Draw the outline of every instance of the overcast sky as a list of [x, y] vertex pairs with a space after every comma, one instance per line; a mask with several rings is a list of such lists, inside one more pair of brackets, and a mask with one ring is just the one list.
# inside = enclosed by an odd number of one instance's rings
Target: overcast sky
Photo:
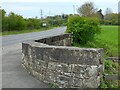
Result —
[[[43, 12], [43, 16], [54, 15], [58, 15], [58, 14], [60, 15], [64, 13], [65, 14], [72, 14], [73, 12], [73, 6], [74, 4], [76, 8], [81, 6], [83, 4], [88, 1], [90, 1], [94, 2], [96, 8], [98, 8], [98, 11], [100, 9], [104, 10], [102, 11], [104, 15], [105, 11], [106, 8], [111, 8], [113, 12], [117, 13], [118, 11], [118, 3], [120, 0], [1, 0], [0, 7], [1, 5], [3, 9], [6, 9], [4, 10], [8, 13], [7, 14], [12, 11], [23, 16], [28, 18], [29, 17], [33, 17], [37, 16], [40, 17], [40, 11], [42, 8]], [[76, 12], [77, 14], [77, 11]]]

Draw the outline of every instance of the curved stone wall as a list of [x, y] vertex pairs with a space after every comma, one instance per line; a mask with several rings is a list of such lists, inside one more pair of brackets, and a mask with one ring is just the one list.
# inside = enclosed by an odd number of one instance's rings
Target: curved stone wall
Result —
[[99, 48], [100, 49], [90, 48], [84, 48], [72, 47], [71, 44], [72, 44], [71, 35], [69, 34], [65, 34], [63, 35], [55, 36], [41, 39], [32, 41], [27, 41], [22, 43], [22, 52], [23, 56], [22, 63], [23, 67], [32, 75], [36, 78], [46, 83], [50, 83], [55, 85], [59, 87], [60, 88], [98, 88], [98, 87], [100, 84], [100, 77], [102, 77], [103, 67], [103, 61], [102, 57], [103, 53], [103, 50]]

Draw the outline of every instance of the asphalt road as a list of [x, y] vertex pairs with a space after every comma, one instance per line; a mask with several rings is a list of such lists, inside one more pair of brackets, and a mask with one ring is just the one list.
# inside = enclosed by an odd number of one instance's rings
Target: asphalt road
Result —
[[38, 32], [23, 34], [15, 35], [11, 35], [2, 37], [2, 45], [5, 46], [14, 45], [12, 44], [20, 43], [26, 40], [37, 39], [49, 36], [61, 34], [65, 31], [66, 27], [62, 27], [60, 28], [53, 29], [46, 31]]
[[11, 35], [0, 37], [0, 40], [2, 37], [2, 53], [0, 54], [2, 57], [2, 71], [0, 69], [0, 73], [2, 72], [2, 88], [46, 88], [49, 86], [45, 84], [44, 83], [39, 81], [31, 76], [25, 71], [21, 65], [21, 53], [22, 49], [21, 44], [23, 41], [29, 40], [38, 39], [46, 37], [51, 36], [62, 34], [65, 32], [66, 28], [67, 27], [59, 27], [61, 28], [57, 28], [50, 30], [39, 32], [30, 33], [24, 34], [15, 35]]

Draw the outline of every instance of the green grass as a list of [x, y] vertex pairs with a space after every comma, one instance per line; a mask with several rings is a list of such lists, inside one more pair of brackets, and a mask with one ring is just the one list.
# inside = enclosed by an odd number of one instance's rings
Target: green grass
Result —
[[[82, 45], [78, 43], [74, 43], [74, 46], [80, 47], [95, 48], [104, 48], [104, 52], [105, 56], [109, 57], [107, 56], [109, 56], [113, 57], [111, 56], [116, 56], [114, 57], [118, 56], [118, 26], [101, 26], [101, 32], [100, 34], [95, 36], [95, 40], [91, 42], [89, 42], [85, 45]], [[111, 74], [109, 75], [114, 74], [118, 74], [118, 66], [119, 68], [118, 62], [114, 62], [109, 60], [104, 60], [104, 74]], [[116, 88], [120, 88], [120, 87], [118, 87], [118, 81], [120, 84], [120, 80], [107, 80], [101, 79], [101, 83], [100, 88]]]
[[97, 46], [102, 47], [106, 50], [106, 54], [110, 56], [118, 56], [118, 26], [101, 26], [101, 34], [97, 36], [96, 35], [96, 40], [98, 40], [99, 45]]
[[49, 83], [48, 86], [50, 88], [58, 88], [58, 86], [51, 83]]
[[17, 31], [19, 30], [15, 31], [10, 31], [0, 32], [0, 36], [8, 35], [19, 34], [27, 33], [34, 32], [38, 32], [48, 30], [53, 28], [40, 28], [42, 29], [38, 29], [28, 30], [23, 30]]
[[74, 46], [81, 47], [96, 48], [104, 48], [104, 51], [105, 55], [113, 57], [111, 56], [118, 56], [118, 26], [101, 26], [101, 33], [100, 34], [95, 36], [95, 40], [91, 42], [87, 42], [89, 43], [85, 45], [81, 45], [77, 43], [74, 44]]
[[104, 74], [118, 74], [118, 62], [114, 62], [110, 60], [104, 60], [104, 65], [105, 65], [104, 69], [105, 67]]

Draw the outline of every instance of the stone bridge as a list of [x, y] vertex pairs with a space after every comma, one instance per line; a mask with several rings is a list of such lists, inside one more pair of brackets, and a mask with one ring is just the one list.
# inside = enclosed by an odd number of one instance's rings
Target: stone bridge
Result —
[[64, 34], [62, 35], [61, 35], [50, 37], [45, 38], [37, 40], [30, 41], [26, 41], [22, 43], [22, 52], [23, 56], [22, 63], [23, 67], [33, 76], [39, 80], [44, 82], [45, 83], [50, 83], [61, 88], [98, 88], [98, 87], [100, 84], [100, 78], [102, 77], [103, 71], [103, 49], [99, 48], [80, 48], [71, 46], [72, 44], [72, 36], [69, 34]]

